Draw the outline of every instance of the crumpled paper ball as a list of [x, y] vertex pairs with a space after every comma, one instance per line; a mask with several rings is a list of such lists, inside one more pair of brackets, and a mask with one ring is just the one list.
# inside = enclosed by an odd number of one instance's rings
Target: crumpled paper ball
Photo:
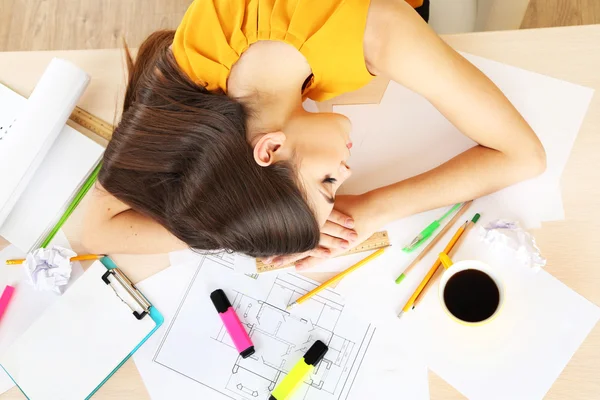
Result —
[[71, 276], [72, 266], [70, 259], [77, 254], [69, 249], [54, 245], [49, 248], [41, 248], [33, 251], [26, 256], [25, 267], [26, 272], [34, 288], [41, 291], [47, 290], [56, 292], [58, 294], [62, 294], [63, 287], [67, 284]]
[[506, 250], [515, 252], [518, 260], [524, 265], [532, 268], [538, 270], [546, 265], [546, 259], [542, 257], [541, 252], [533, 236], [522, 228], [518, 222], [496, 219], [480, 229], [480, 235], [484, 242], [488, 243], [493, 250], [507, 251]]

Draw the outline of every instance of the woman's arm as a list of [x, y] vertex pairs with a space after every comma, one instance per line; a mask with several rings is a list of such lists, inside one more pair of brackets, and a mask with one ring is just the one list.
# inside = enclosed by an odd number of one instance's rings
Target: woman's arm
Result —
[[153, 220], [138, 213], [106, 191], [98, 183], [93, 191], [86, 211], [82, 241], [83, 246], [90, 252], [98, 254], [146, 254], [165, 253], [189, 247], [170, 233], [162, 226]]
[[[385, 76], [424, 96], [451, 122], [464, 134], [479, 144], [429, 172], [368, 193], [369, 201], [378, 209], [384, 223], [421, 211], [478, 197], [540, 174], [545, 170], [545, 152], [538, 138], [523, 118], [502, 93], [487, 77], [439, 38], [413, 9], [402, 0], [372, 0], [369, 12], [364, 42], [365, 59], [371, 72], [377, 75]], [[391, 209], [388, 204], [398, 205]]]
[[[501, 92], [487, 77], [439, 38], [415, 11], [403, 0], [371, 0], [364, 40], [365, 59], [371, 73], [387, 77], [422, 95], [464, 134], [479, 144], [436, 168], [415, 177], [357, 196], [337, 196], [335, 208], [354, 219], [359, 243], [390, 222], [419, 212], [479, 197], [542, 173], [545, 168], [545, 152], [538, 138], [523, 118]], [[315, 257], [308, 257], [295, 264], [298, 269], [308, 268], [323, 261]], [[341, 254], [343, 250], [336, 250], [331, 255]]]

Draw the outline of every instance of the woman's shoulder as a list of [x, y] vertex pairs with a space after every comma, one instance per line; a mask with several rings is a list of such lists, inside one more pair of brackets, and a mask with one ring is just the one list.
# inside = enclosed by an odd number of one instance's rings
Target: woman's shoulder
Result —
[[177, 63], [192, 80], [203, 85], [209, 90], [227, 90], [227, 81], [231, 68], [250, 45], [260, 40], [282, 41], [292, 45], [302, 53], [311, 66], [315, 79], [308, 91], [310, 98], [322, 100], [344, 92], [354, 90], [367, 83], [372, 78], [365, 65], [362, 45], [370, 2], [366, 0], [329, 0], [325, 2], [304, 0], [276, 0], [260, 3], [260, 10], [257, 3], [238, 0], [196, 0], [190, 6], [177, 30], [172, 48]]
[[[416, 12], [413, 6], [418, 5], [418, 1], [414, 0], [410, 1], [404, 0], [371, 0], [369, 7], [363, 41], [364, 56], [367, 67], [373, 75], [380, 75], [381, 73], [379, 66], [382, 62], [381, 58], [388, 52], [390, 45], [399, 50], [402, 47], [398, 41], [400, 36], [400, 39], [415, 40], [412, 34], [414, 25], [425, 25], [422, 17]], [[397, 32], [402, 32], [399, 36]]]

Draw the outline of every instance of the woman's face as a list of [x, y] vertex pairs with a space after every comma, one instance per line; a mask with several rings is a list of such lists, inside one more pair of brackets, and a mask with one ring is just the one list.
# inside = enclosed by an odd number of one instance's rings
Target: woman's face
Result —
[[346, 117], [340, 114], [328, 113], [311, 113], [301, 110], [289, 119], [284, 130], [286, 137], [286, 145], [292, 148], [297, 164], [298, 171], [310, 204], [314, 209], [320, 226], [324, 224], [332, 209], [337, 189], [351, 174], [350, 168], [347, 163], [352, 145], [350, 138], [351, 123]]

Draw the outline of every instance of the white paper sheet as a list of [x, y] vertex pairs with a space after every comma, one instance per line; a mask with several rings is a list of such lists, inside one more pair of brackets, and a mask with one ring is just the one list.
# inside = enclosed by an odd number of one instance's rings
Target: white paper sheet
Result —
[[53, 245], [48, 247], [37, 249], [27, 254], [24, 265], [29, 280], [33, 285], [36, 290], [44, 291], [45, 290], [53, 291], [60, 295], [66, 287], [70, 280], [72, 268], [71, 258], [78, 255], [70, 249], [60, 246]]
[[257, 273], [256, 264], [256, 260], [254, 257], [250, 257], [246, 255], [238, 253], [235, 253], [234, 258], [234, 271], [245, 274], [253, 274]]
[[[466, 235], [464, 241], [478, 240], [477, 228], [485, 225], [492, 220], [500, 218], [514, 220], [516, 216], [508, 211], [498, 212], [501, 206], [493, 196], [487, 196], [473, 202], [471, 207], [460, 220], [455, 223], [441, 238], [438, 242], [407, 275], [400, 285], [395, 284], [395, 280], [419, 253], [418, 251], [408, 254], [401, 251], [402, 245], [421, 227], [432, 221], [440, 210], [434, 210], [397, 221], [387, 226], [392, 246], [381, 256], [343, 279], [336, 288], [345, 298], [347, 302], [355, 305], [362, 315], [370, 315], [380, 321], [386, 322], [393, 320], [436, 260], [438, 254], [442, 251], [461, 224], [472, 218], [475, 213], [480, 213], [481, 217], [475, 226]], [[339, 260], [337, 270], [348, 268], [353, 263], [367, 254], [363, 252], [363, 256], [353, 255], [357, 259]], [[327, 270], [336, 270], [329, 267], [331, 260], [316, 268], [323, 268]]]
[[[76, 191], [91, 172], [103, 154], [104, 148], [76, 130], [65, 124], [57, 138], [16, 204], [0, 228], [0, 235], [22, 250], [27, 252], [34, 248], [42, 238], [60, 218]], [[28, 100], [0, 84], [0, 126], [8, 126], [25, 107]]]
[[[334, 106], [334, 111], [347, 115], [353, 123], [352, 137], [354, 144], [349, 164], [353, 167], [353, 175], [340, 190], [344, 193], [360, 193], [408, 178], [431, 169], [476, 144], [463, 135], [424, 98], [391, 81], [380, 105]], [[562, 202], [553, 198], [550, 202], [545, 195], [556, 196], [560, 176], [563, 170], [593, 94], [594, 90], [471, 55], [464, 55], [495, 82], [537, 133], [547, 152], [548, 168], [542, 176], [513, 186], [492, 195], [503, 205], [498, 211], [506, 210], [516, 215], [526, 227], [538, 227], [541, 221], [558, 219], [562, 217]]]
[[[406, 356], [396, 342], [395, 348], [387, 337], [378, 334], [369, 322], [362, 322], [350, 316], [335, 291], [328, 291], [313, 302], [306, 303], [290, 314], [284, 311], [286, 305], [302, 294], [302, 287], [314, 285], [305, 278], [290, 274], [267, 274], [255, 278], [233, 272], [233, 266], [217, 258], [209, 257], [200, 265], [184, 264], [172, 267], [141, 283], [137, 286], [166, 317], [165, 326], [134, 355], [134, 360], [153, 399], [187, 398], [236, 399], [268, 398], [268, 393], [282, 377], [305, 347], [319, 338], [330, 344], [331, 349], [313, 376], [313, 386], [304, 385], [294, 398], [317, 399], [361, 399], [374, 392], [370, 382], [376, 375], [379, 379], [379, 391], [399, 386], [410, 399], [428, 399], [427, 373], [424, 365], [416, 363]], [[228, 338], [209, 298], [209, 293], [216, 288], [223, 288], [238, 311], [241, 321], [252, 326], [250, 334], [257, 350], [256, 355], [248, 359], [241, 359]], [[393, 362], [385, 356], [386, 352], [398, 356]], [[204, 364], [197, 360], [212, 360]]]
[[[395, 329], [400, 332], [416, 356], [421, 356], [430, 369], [470, 399], [541, 399], [566, 365], [600, 317], [599, 309], [544, 271], [537, 272], [519, 264], [511, 253], [491, 251], [479, 238], [476, 230], [471, 230], [452, 258], [455, 261], [477, 258], [501, 270], [507, 291], [506, 303], [499, 317], [487, 325], [480, 327], [466, 327], [454, 322], [443, 313], [438, 299], [437, 284], [433, 286], [417, 309], [404, 315], [398, 320], [396, 316], [433, 262], [458, 227], [458, 222], [399, 286], [393, 281], [403, 268], [395, 269], [393, 254], [388, 258], [384, 255], [341, 281], [336, 288], [361, 315], [368, 315], [380, 324], [396, 324]], [[473, 206], [483, 214], [477, 225], [486, 225], [496, 205], [478, 200]]]
[[154, 321], [149, 316], [139, 320], [133, 315], [130, 307], [115, 292], [113, 288], [101, 281], [106, 268], [100, 261], [96, 261], [86, 271], [77, 282], [37, 319], [0, 357], [0, 362], [5, 369], [15, 380], [23, 392], [31, 399], [48, 400], [78, 400], [87, 398], [96, 388], [155, 327]]
[[305, 99], [303, 103], [303, 107], [306, 111], [314, 113], [318, 113], [319, 111], [316, 102], [312, 100], [308, 99]]
[[443, 312], [435, 290], [425, 298], [418, 309], [402, 317], [401, 326], [413, 340], [415, 350], [423, 356], [430, 369], [470, 399], [501, 400], [511, 398], [542, 399], [600, 317], [600, 309], [585, 299], [543, 270], [536, 273], [531, 269], [520, 266], [512, 255], [502, 256], [492, 254], [481, 244], [472, 240], [462, 246], [454, 259], [458, 260], [474, 258], [485, 261], [500, 271], [506, 290], [506, 301], [498, 317], [486, 325], [479, 327], [467, 327], [454, 322]]
[[[29, 284], [27, 276], [23, 266], [5, 266], [5, 260], [24, 258], [25, 254], [14, 246], [9, 246], [0, 252], [0, 289], [7, 285], [15, 286], [15, 292], [7, 309], [0, 322], [0, 354], [4, 353], [12, 343], [19, 336], [52, 304], [60, 297], [54, 292], [38, 292]], [[11, 388], [15, 385], [0, 367], [0, 394]], [[70, 249], [70, 244], [61, 229], [51, 243]], [[80, 263], [74, 262], [72, 271], [71, 280], [67, 288], [83, 273]]]
[[1, 226], [24, 191], [49, 150], [63, 128], [76, 103], [89, 83], [89, 77], [85, 72], [69, 62], [55, 58], [50, 63], [23, 108], [14, 120], [0, 134], [2, 138], [0, 146], [0, 171], [11, 171], [11, 174], [3, 174], [0, 178], [0, 224]]

